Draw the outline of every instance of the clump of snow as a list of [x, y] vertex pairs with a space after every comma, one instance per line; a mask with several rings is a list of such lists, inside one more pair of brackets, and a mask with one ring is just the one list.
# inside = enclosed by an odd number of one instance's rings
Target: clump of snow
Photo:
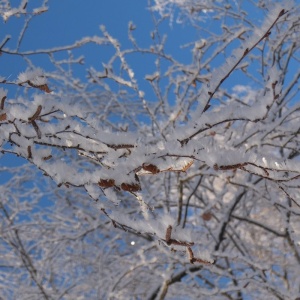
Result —
[[8, 10], [2, 13], [2, 17], [5, 23], [11, 16], [12, 16], [19, 13], [21, 11], [17, 8], [13, 8], [13, 9]]
[[214, 263], [214, 259], [212, 257], [211, 253], [206, 249], [201, 249], [201, 251], [200, 248], [199, 248], [194, 251], [194, 257], [202, 260], [206, 262], [208, 262], [212, 264]]
[[29, 82], [30, 82], [34, 85], [39, 86], [43, 85], [47, 83], [47, 80], [42, 69], [40, 68], [35, 68], [37, 69], [29, 70], [28, 70], [19, 74], [18, 79], [18, 84]]
[[88, 193], [92, 198], [96, 200], [97, 199], [98, 199], [101, 193], [101, 191], [98, 186], [97, 186], [94, 184], [85, 184], [85, 188]]
[[33, 13], [36, 14], [40, 14], [47, 11], [48, 9], [48, 7], [46, 6], [41, 6], [41, 7], [33, 9]]

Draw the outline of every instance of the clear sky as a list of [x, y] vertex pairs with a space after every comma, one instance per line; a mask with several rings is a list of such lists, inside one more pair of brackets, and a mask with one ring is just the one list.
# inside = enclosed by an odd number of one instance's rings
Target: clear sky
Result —
[[[24, 36], [21, 48], [22, 51], [38, 49], [43, 49], [71, 44], [85, 36], [102, 35], [99, 26], [104, 25], [109, 33], [114, 37], [118, 39], [123, 49], [133, 46], [129, 42], [127, 33], [128, 29], [128, 23], [131, 21], [138, 26], [134, 34], [139, 45], [148, 47], [151, 42], [150, 32], [154, 29], [152, 18], [148, 8], [147, 1], [135, 0], [103, 0], [99, 1], [93, 0], [82, 1], [76, 0], [48, 0], [49, 11], [33, 18]], [[184, 49], [179, 48], [178, 39], [182, 44], [195, 40], [196, 31], [192, 28], [179, 25], [174, 22], [171, 28], [167, 19], [160, 28], [168, 35], [166, 49], [173, 53], [175, 57], [185, 62], [190, 62], [190, 58]], [[13, 36], [6, 46], [13, 50], [17, 42], [24, 18], [10, 17], [6, 23], [0, 19], [0, 42], [8, 34]], [[16, 62], [16, 58], [5, 55], [0, 58], [0, 76], [14, 78], [24, 69]], [[108, 57], [104, 47], [101, 53], [93, 51], [88, 46], [84, 50], [86, 66], [100, 66], [103, 61]], [[35, 0], [29, 2], [27, 9], [29, 12], [31, 7], [37, 7], [41, 1]], [[139, 62], [135, 68], [142, 67]], [[23, 64], [23, 68], [27, 67]]]
[[[129, 41], [127, 33], [128, 25], [130, 21], [137, 25], [134, 35], [137, 41], [140, 46], [149, 46], [151, 43], [150, 33], [154, 27], [147, 0], [48, 0], [49, 11], [33, 18], [24, 36], [21, 48], [22, 51], [38, 49], [45, 49], [74, 43], [77, 40], [85, 36], [102, 35], [99, 26], [104, 25], [109, 33], [120, 41], [123, 50], [124, 49], [132, 46]], [[171, 27], [168, 18], [160, 27], [161, 32], [167, 36], [166, 52], [172, 53], [173, 56], [181, 62], [187, 63], [191, 62], [191, 47], [184, 49], [180, 46], [202, 38], [193, 27], [173, 22]], [[8, 34], [12, 36], [11, 40], [5, 45], [11, 49], [15, 48], [21, 30], [24, 23], [24, 16], [18, 17], [10, 17], [6, 23], [0, 18], [0, 44], [4, 37]], [[26, 65], [21, 63], [15, 56], [3, 55], [0, 58], [0, 76], [14, 80], [17, 78], [18, 74], [26, 69]], [[93, 66], [100, 71], [102, 65], [109, 57], [110, 51], [104, 47], [95, 51], [93, 47], [85, 47], [80, 53], [85, 55], [85, 59], [86, 67]], [[145, 69], [145, 61], [141, 58], [136, 57], [131, 66], [137, 74]], [[27, 11], [32, 11], [32, 9], [41, 5], [42, 0], [30, 0], [27, 7]], [[46, 69], [47, 63], [39, 57], [34, 62], [39, 66]], [[253, 16], [258, 26], [263, 17], [262, 13], [258, 15], [257, 10]], [[22, 0], [11, 0], [12, 6], [17, 6]], [[210, 23], [206, 23], [207, 29], [217, 23], [217, 21]], [[245, 9], [251, 17], [251, 8], [250, 6]], [[148, 72], [151, 73], [151, 67], [148, 63]], [[217, 30], [218, 25], [213, 29]], [[242, 1], [241, 5], [246, 5]]]
[[[87, 0], [83, 1], [75, 0], [48, 0], [48, 11], [33, 18], [28, 27], [23, 38], [20, 51], [24, 51], [51, 48], [71, 44], [86, 36], [103, 36], [99, 26], [104, 25], [107, 31], [120, 42], [122, 51], [133, 47], [128, 38], [128, 25], [130, 21], [137, 27], [133, 34], [139, 46], [147, 48], [152, 45], [151, 32], [155, 28], [152, 16], [150, 12], [148, 1], [136, 0]], [[186, 48], [180, 47], [201, 38], [194, 27], [174, 22], [170, 23], [170, 19], [167, 19], [159, 25], [160, 34], [168, 36], [164, 50], [180, 62], [190, 64], [192, 60], [192, 45]], [[114, 52], [112, 47], [87, 45], [79, 49], [72, 51], [76, 57], [84, 55], [85, 64], [75, 76], [83, 79], [86, 75], [85, 69], [92, 67], [98, 71], [103, 71], [103, 64], [109, 60]], [[146, 74], [153, 74], [156, 70], [154, 62], [155, 56], [136, 55], [127, 57], [129, 65], [133, 70], [140, 89], [145, 92], [147, 100], [151, 101], [156, 99], [149, 82], [144, 79]], [[18, 75], [26, 70], [27, 66], [24, 60], [19, 57], [4, 54], [0, 58], [0, 76], [13, 81], [17, 79]], [[8, 33], [13, 38], [6, 44], [6, 48], [15, 49], [24, 21], [24, 15], [19, 18], [13, 16], [5, 23], [0, 18], [0, 43]], [[36, 67], [51, 71], [53, 67], [49, 62], [47, 55], [30, 57]], [[42, 0], [30, 0], [26, 10], [29, 11], [41, 5]], [[66, 57], [66, 52], [56, 54], [56, 58], [62, 59]], [[14, 97], [16, 92], [12, 90], [7, 97]], [[2, 86], [6, 89], [13, 89], [13, 86]]]

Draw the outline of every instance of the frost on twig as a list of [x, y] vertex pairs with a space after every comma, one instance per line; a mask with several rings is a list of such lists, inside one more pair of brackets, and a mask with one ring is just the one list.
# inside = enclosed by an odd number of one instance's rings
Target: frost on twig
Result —
[[34, 70], [29, 70], [25, 72], [19, 74], [18, 79], [19, 80], [18, 84], [21, 85], [25, 84], [26, 83], [30, 86], [34, 88], [37, 88], [47, 93], [50, 93], [51, 91], [46, 83], [47, 81], [41, 69], [38, 68]]
[[44, 3], [48, 2], [43, 0], [44, 4], [43, 2], [40, 7], [35, 8], [31, 11], [27, 11], [27, 8], [28, 0], [22, 0], [24, 1], [20, 1], [20, 3], [18, 7], [11, 7], [10, 2], [8, 1], [2, 1], [0, 8], [0, 14], [5, 22], [7, 22], [9, 18], [13, 16], [17, 16], [18, 17], [21, 15], [38, 15], [47, 11], [49, 9], [48, 8]]
[[168, 246], [174, 245], [178, 246], [182, 246], [186, 247], [186, 252], [187, 250], [189, 260], [191, 264], [194, 264], [196, 262], [209, 265], [214, 263], [214, 260], [210, 259], [203, 259], [195, 257], [191, 247], [194, 245], [194, 242], [192, 242], [180, 241], [176, 239], [172, 239], [172, 227], [173, 226], [169, 225], [166, 230], [166, 235], [165, 240]]

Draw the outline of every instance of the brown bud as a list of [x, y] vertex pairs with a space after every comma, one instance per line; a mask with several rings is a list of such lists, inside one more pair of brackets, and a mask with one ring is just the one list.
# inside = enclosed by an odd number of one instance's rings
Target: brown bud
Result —
[[32, 154], [31, 147], [30, 144], [27, 148], [28, 155], [28, 159], [32, 159]]
[[112, 187], [115, 185], [115, 180], [113, 179], [100, 179], [100, 181], [98, 183], [99, 186], [103, 188], [107, 188]]
[[135, 183], [127, 184], [129, 183], [122, 183], [121, 185], [121, 189], [125, 191], [132, 192], [136, 192], [141, 190], [141, 186], [139, 184]]
[[4, 113], [0, 115], [0, 121], [4, 121], [8, 118], [7, 117], [6, 113]]
[[156, 166], [152, 164], [144, 163], [142, 166], [144, 170], [149, 172], [153, 174], [156, 174], [160, 172], [159, 168]]
[[1, 100], [0, 109], [3, 110], [4, 108], [4, 104], [7, 97], [5, 95]]
[[202, 214], [202, 218], [204, 221], [208, 221], [211, 220], [212, 216], [213, 215], [209, 212], [206, 212]]
[[272, 83], [272, 89], [275, 89], [276, 85], [277, 85], [278, 81], [276, 81]]
[[42, 160], [46, 161], [52, 158], [52, 155], [50, 155], [42, 158], [44, 159]]
[[172, 227], [170, 224], [167, 228], [166, 233], [166, 241], [168, 245], [172, 244], [170, 243], [171, 237]]
[[215, 171], [219, 170], [219, 166], [216, 164], [214, 164], [213, 168], [215, 169], [213, 170], [217, 170]]

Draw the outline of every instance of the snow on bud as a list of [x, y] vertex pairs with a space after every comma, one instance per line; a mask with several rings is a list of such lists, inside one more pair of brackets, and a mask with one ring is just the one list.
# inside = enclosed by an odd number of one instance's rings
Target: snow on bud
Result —
[[12, 16], [18, 13], [20, 11], [16, 8], [12, 9], [11, 9], [7, 11], [6, 11], [3, 13], [2, 14], [3, 19], [6, 24], [6, 21]]
[[128, 74], [131, 79], [135, 78], [134, 77], [134, 73], [132, 69], [128, 69]]
[[73, 145], [73, 142], [70, 140], [66, 140], [66, 144], [69, 148], [70, 147]]
[[165, 150], [165, 145], [163, 141], [159, 141], [157, 144], [157, 148], [160, 150]]
[[265, 157], [263, 157], [262, 159], [262, 163], [263, 162], [265, 166], [268, 166], [268, 163]]
[[103, 33], [104, 32], [106, 31], [106, 27], [104, 25], [100, 25], [100, 29]]
[[151, 75], [147, 75], [146, 74], [145, 79], [151, 82], [157, 79], [158, 77], [159, 79], [159, 72], [155, 72], [155, 73]]
[[144, 98], [145, 94], [143, 91], [139, 91], [139, 96], [140, 98]]
[[43, 6], [38, 8], [33, 9], [33, 14], [41, 14], [47, 11], [48, 11], [48, 7], [47, 6]]
[[201, 40], [196, 42], [195, 45], [195, 49], [199, 50], [205, 47], [206, 45], [206, 40], [205, 39], [201, 39]]

